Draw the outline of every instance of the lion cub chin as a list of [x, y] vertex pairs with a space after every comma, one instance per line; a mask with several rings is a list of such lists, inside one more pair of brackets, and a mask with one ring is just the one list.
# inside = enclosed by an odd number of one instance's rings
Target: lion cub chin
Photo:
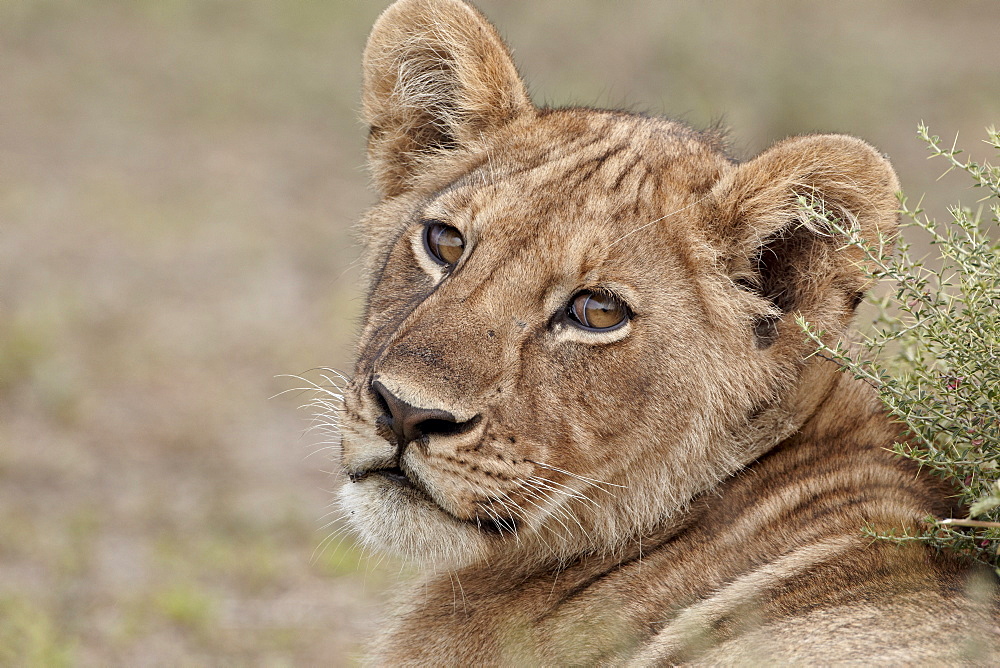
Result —
[[899, 435], [869, 391], [815, 356], [794, 320], [800, 315], [833, 340], [843, 335], [870, 281], [860, 254], [802, 212], [803, 197], [871, 240], [891, 241], [896, 232], [896, 175], [885, 157], [861, 140], [837, 134], [788, 138], [743, 164], [728, 158], [717, 137], [669, 120], [614, 111], [535, 107], [496, 29], [462, 0], [398, 0], [379, 17], [365, 49], [363, 102], [369, 163], [380, 199], [360, 224], [369, 291], [355, 374], [347, 389], [342, 419], [343, 503], [362, 541], [425, 565], [428, 576], [400, 606], [373, 650], [379, 664], [555, 664], [791, 661], [998, 662], [997, 592], [994, 576], [920, 546], [871, 543], [860, 528], [916, 530], [925, 516], [949, 514], [948, 490], [884, 449]]

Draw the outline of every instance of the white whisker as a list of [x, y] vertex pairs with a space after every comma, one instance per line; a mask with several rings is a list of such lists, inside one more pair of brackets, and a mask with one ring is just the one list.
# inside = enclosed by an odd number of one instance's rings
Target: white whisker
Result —
[[576, 474], [566, 470], [547, 464], [533, 460], [527, 459], [528, 462], [536, 465], [571, 477], [597, 487], [609, 495], [613, 496], [615, 495], [611, 492], [600, 487], [603, 485], [625, 489], [626, 487], [622, 485], [599, 480]]
[[624, 234], [613, 241], [604, 248], [604, 250], [610, 249], [614, 245], [628, 237], [654, 224], [694, 206], [698, 204], [710, 196], [706, 195], [679, 209], [673, 211], [663, 216], [638, 227]]

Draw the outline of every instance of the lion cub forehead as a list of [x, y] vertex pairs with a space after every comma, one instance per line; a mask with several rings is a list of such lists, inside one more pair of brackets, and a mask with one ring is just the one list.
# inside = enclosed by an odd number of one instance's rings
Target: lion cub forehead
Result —
[[710, 142], [683, 127], [666, 120], [584, 110], [546, 114], [528, 128], [511, 128], [512, 135], [502, 134], [486, 147], [477, 167], [434, 195], [427, 214], [436, 217], [456, 217], [477, 229], [489, 227], [493, 232], [519, 236], [526, 231], [536, 235], [551, 226], [553, 234], [600, 237], [626, 233], [668, 214], [676, 221], [688, 217], [673, 214], [703, 196], [729, 163]]
[[639, 187], [632, 192], [615, 194], [602, 187], [574, 186], [574, 170], [569, 169], [564, 178], [540, 185], [523, 174], [491, 179], [485, 173], [473, 174], [439, 195], [423, 209], [422, 218], [442, 221], [459, 229], [477, 254], [499, 252], [510, 258], [512, 253], [541, 265], [578, 266], [584, 274], [607, 263], [630, 265], [637, 249], [663, 251], [683, 242], [687, 235], [679, 232], [690, 227], [701, 213], [696, 205], [705, 195], [677, 189], [664, 190], [654, 176], [639, 177]]
[[552, 271], [581, 278], [607, 263], [612, 253], [613, 241], [622, 235], [620, 228], [608, 214], [611, 207], [603, 201], [552, 204], [545, 193], [532, 194], [516, 181], [485, 183], [473, 181], [444, 194], [424, 210], [422, 218], [442, 221], [459, 229], [472, 249], [475, 264], [481, 265], [485, 259], [492, 264], [501, 263], [525, 279], [530, 274], [548, 274]]

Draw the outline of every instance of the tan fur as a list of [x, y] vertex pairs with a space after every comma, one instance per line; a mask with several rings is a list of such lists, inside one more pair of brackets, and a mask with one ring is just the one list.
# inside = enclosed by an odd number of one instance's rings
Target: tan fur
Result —
[[[664, 119], [600, 110], [535, 108], [495, 28], [462, 0], [398, 0], [378, 18], [364, 55], [364, 114], [371, 128], [368, 159], [382, 198], [361, 223], [370, 288], [356, 371], [344, 397], [342, 502], [363, 542], [422, 563], [427, 577], [402, 602], [372, 651], [377, 664], [535, 665], [877, 661], [995, 661], [996, 609], [993, 577], [917, 545], [869, 544], [860, 527], [916, 529], [927, 514], [948, 514], [947, 490], [884, 450], [899, 435], [868, 389], [814, 356], [794, 320], [800, 314], [834, 339], [845, 333], [859, 296], [870, 286], [859, 255], [801, 214], [800, 195], [821, 203], [871, 240], [895, 236], [897, 180], [889, 163], [862, 140], [835, 134], [789, 138], [742, 165], [726, 157], [715, 137]], [[572, 296], [591, 289], [607, 289], [626, 301], [634, 317], [615, 331], [583, 331], [564, 316]], [[398, 444], [385, 394], [405, 405], [449, 416], [456, 433], [428, 420], [424, 436]], [[467, 246], [452, 270], [434, 263], [422, 243], [426, 220], [457, 227]]]

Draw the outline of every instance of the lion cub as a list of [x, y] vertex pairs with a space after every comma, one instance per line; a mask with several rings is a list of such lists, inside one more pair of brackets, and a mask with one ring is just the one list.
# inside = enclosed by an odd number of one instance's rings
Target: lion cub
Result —
[[916, 544], [872, 543], [860, 527], [916, 529], [925, 516], [948, 514], [948, 491], [884, 449], [898, 434], [870, 390], [815, 356], [794, 320], [799, 314], [832, 337], [842, 336], [869, 282], [857, 252], [802, 217], [799, 196], [817, 199], [872, 239], [895, 234], [897, 179], [888, 161], [864, 141], [838, 134], [791, 137], [743, 164], [728, 158], [715, 137], [672, 121], [613, 111], [535, 107], [496, 29], [463, 0], [398, 0], [379, 17], [364, 52], [364, 115], [369, 126], [368, 159], [381, 199], [361, 223], [370, 288], [354, 377], [344, 395], [342, 502], [363, 542], [421, 563], [427, 571], [373, 648], [377, 664], [521, 665], [776, 662], [998, 662], [995, 582], [990, 575]]

